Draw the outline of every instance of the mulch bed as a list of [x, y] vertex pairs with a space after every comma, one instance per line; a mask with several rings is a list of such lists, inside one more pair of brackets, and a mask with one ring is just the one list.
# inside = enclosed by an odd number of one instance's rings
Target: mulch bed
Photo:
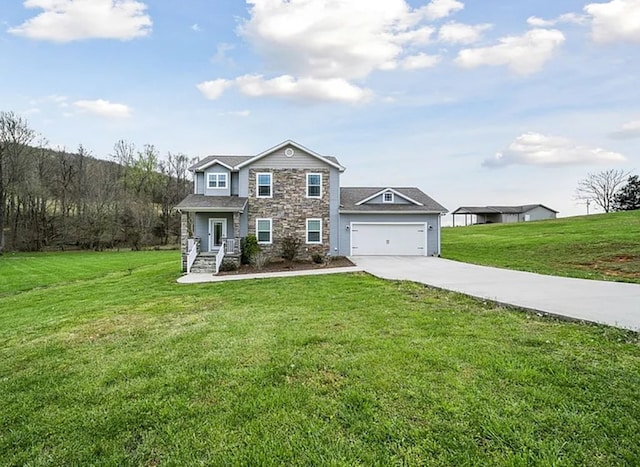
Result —
[[336, 257], [330, 259], [326, 262], [320, 264], [309, 261], [299, 261], [289, 262], [284, 260], [271, 262], [260, 269], [258, 269], [250, 265], [241, 265], [239, 269], [234, 271], [220, 271], [218, 275], [228, 275], [251, 274], [259, 273], [280, 272], [319, 269], [350, 267], [355, 265], [350, 260], [345, 257]]

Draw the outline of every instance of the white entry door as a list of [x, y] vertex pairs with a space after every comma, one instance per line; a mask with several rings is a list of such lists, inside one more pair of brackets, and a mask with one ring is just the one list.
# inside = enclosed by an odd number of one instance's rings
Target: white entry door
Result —
[[427, 235], [426, 223], [352, 223], [350, 227], [351, 233], [351, 255], [356, 256], [422, 256], [426, 255]]
[[221, 219], [209, 218], [209, 251], [217, 251], [221, 245], [223, 238], [225, 238], [227, 234], [227, 219]]

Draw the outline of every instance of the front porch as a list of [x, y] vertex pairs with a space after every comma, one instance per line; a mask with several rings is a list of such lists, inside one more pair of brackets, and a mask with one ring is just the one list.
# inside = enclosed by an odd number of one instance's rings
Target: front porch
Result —
[[245, 210], [246, 198], [191, 195], [176, 207], [181, 213], [181, 237], [182, 271], [188, 273], [195, 267], [201, 271], [217, 274], [224, 259], [240, 263], [240, 231], [241, 217]]

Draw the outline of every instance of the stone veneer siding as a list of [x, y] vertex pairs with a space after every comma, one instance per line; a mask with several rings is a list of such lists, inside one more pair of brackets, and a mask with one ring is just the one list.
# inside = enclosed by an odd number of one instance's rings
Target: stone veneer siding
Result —
[[[329, 220], [330, 214], [329, 203], [330, 191], [329, 186], [330, 174], [328, 169], [249, 169], [248, 234], [256, 235], [256, 218], [272, 218], [272, 245], [260, 244], [261, 250], [271, 257], [280, 257], [280, 239], [289, 236], [294, 236], [302, 240], [300, 251], [300, 256], [307, 257], [315, 252], [323, 254], [329, 253], [330, 245], [329, 237], [330, 231]], [[322, 218], [322, 244], [306, 244], [306, 222], [308, 218]], [[272, 198], [256, 198], [256, 177], [256, 173], [272, 173]], [[306, 177], [307, 173], [322, 173], [322, 198], [306, 198]]]

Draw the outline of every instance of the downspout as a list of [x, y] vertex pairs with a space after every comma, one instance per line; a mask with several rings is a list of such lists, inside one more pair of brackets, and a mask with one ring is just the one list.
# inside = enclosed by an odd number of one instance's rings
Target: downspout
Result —
[[442, 215], [439, 215], [438, 218], [438, 229], [437, 233], [438, 237], [438, 257], [442, 256], [441, 255], [441, 221]]

